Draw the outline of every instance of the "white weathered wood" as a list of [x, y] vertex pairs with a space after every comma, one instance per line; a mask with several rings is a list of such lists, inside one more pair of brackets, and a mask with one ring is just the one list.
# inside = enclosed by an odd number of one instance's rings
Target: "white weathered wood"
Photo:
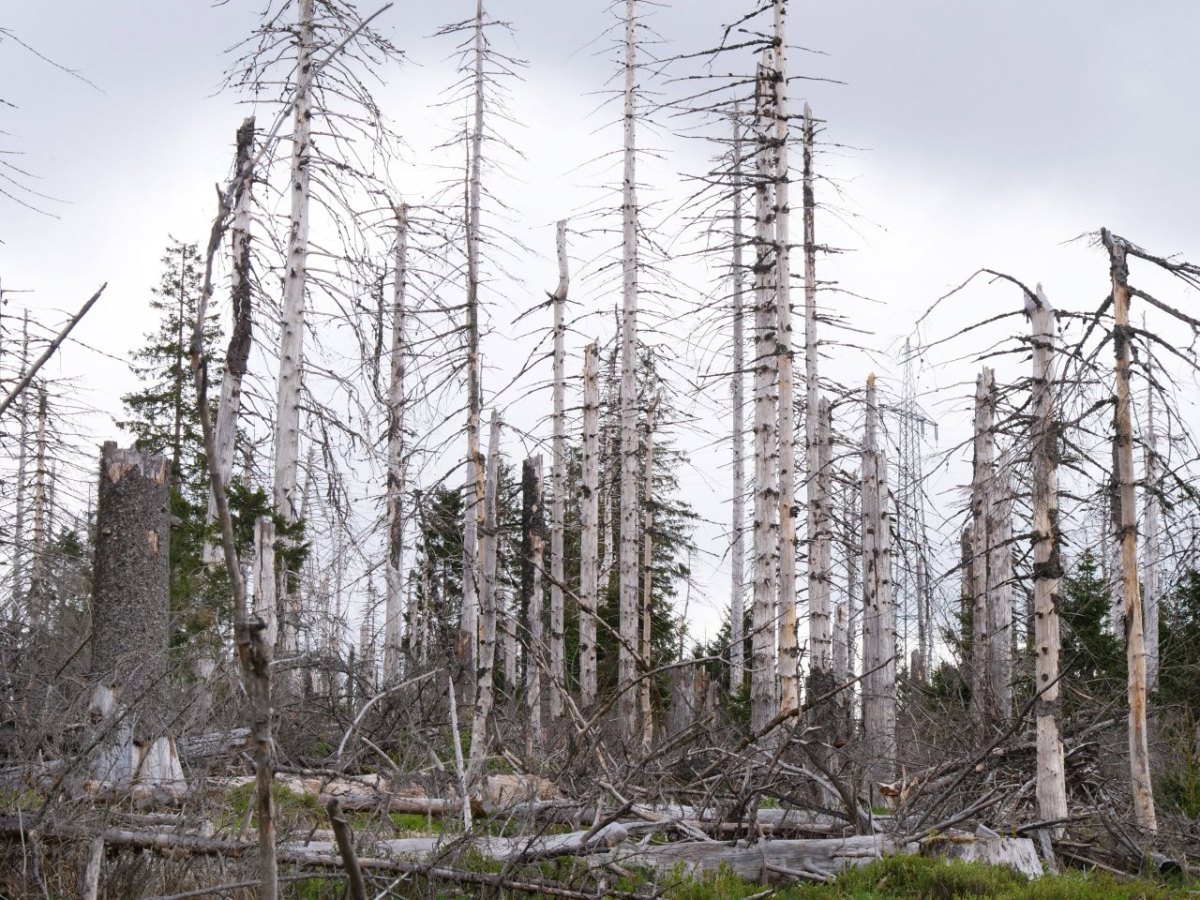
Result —
[[31, 629], [36, 633], [40, 631], [44, 617], [50, 613], [47, 579], [47, 525], [48, 481], [47, 454], [48, 395], [44, 381], [38, 381], [37, 388], [36, 436], [34, 452], [33, 497], [29, 590], [26, 597], [27, 621]]
[[636, 185], [637, 0], [626, 0], [624, 32], [622, 232], [621, 407], [620, 556], [619, 586], [618, 713], [619, 728], [626, 740], [636, 736], [637, 699], [634, 689], [636, 666], [633, 650], [638, 644], [638, 498], [637, 493], [638, 453], [636, 377], [637, 362], [638, 266], [638, 215]]
[[775, 270], [772, 264], [771, 221], [774, 191], [770, 180], [768, 128], [772, 117], [770, 82], [772, 67], [769, 54], [765, 54], [757, 72], [755, 121], [756, 159], [755, 186], [755, 272], [754, 444], [755, 466], [754, 472], [753, 591], [751, 657], [751, 729], [759, 733], [778, 712], [775, 663], [775, 611], [777, 591], [774, 552], [777, 547], [775, 451], [775, 373], [776, 357], [774, 352], [775, 308], [773, 293]]
[[467, 480], [465, 490], [465, 506], [463, 552], [463, 593], [458, 651], [466, 694], [473, 703], [479, 639], [479, 592], [481, 577], [479, 551], [479, 532], [482, 526], [485, 483], [484, 460], [480, 447], [480, 420], [482, 409], [481, 366], [479, 346], [479, 300], [480, 270], [479, 265], [482, 165], [482, 147], [485, 136], [484, 123], [485, 89], [484, 63], [485, 55], [483, 0], [477, 0], [473, 29], [473, 73], [472, 128], [469, 138], [468, 199], [466, 238], [467, 256], [466, 312], [467, 370]]
[[500, 421], [497, 413], [493, 408], [490, 425], [484, 508], [484, 526], [482, 535], [483, 565], [480, 598], [480, 637], [476, 676], [475, 704], [473, 709], [468, 777], [468, 784], [472, 783], [482, 769], [488, 746], [488, 724], [494, 701], [494, 667], [497, 614], [497, 582], [498, 542], [497, 513]]
[[1141, 828], [1152, 833], [1158, 829], [1152, 787], [1147, 729], [1146, 662], [1137, 552], [1137, 516], [1133, 464], [1132, 430], [1130, 404], [1130, 343], [1133, 331], [1130, 326], [1130, 294], [1125, 242], [1103, 229], [1102, 236], [1110, 258], [1114, 320], [1113, 339], [1115, 358], [1115, 443], [1119, 474], [1120, 538], [1127, 659], [1128, 728], [1131, 784], [1136, 821]]
[[252, 586], [252, 607], [254, 614], [265, 624], [264, 639], [269, 647], [275, 647], [278, 636], [277, 605], [277, 585], [275, 559], [276, 526], [271, 516], [262, 516], [255, 521], [254, 540], [254, 556], [251, 582]]
[[1055, 406], [1056, 382], [1054, 355], [1057, 315], [1039, 286], [1035, 298], [1025, 298], [1031, 321], [1033, 353], [1032, 446], [1033, 509], [1035, 688], [1041, 693], [1035, 706], [1037, 738], [1037, 797], [1039, 818], [1051, 821], [1067, 817], [1067, 805], [1059, 691], [1059, 654], [1060, 650], [1059, 587], [1063, 572], [1061, 563], [1057, 467], [1060, 456], [1060, 426]]
[[971, 495], [971, 543], [970, 564], [973, 607], [972, 614], [971, 705], [972, 717], [978, 727], [984, 727], [992, 719], [995, 708], [995, 692], [989, 676], [992, 641], [990, 629], [992, 622], [988, 569], [991, 534], [990, 527], [993, 522], [991, 485], [995, 477], [994, 417], [995, 409], [995, 383], [993, 369], [984, 367], [976, 380], [973, 449], [973, 469]]
[[967, 862], [976, 862], [1011, 869], [1030, 878], [1040, 877], [1044, 872], [1033, 839], [1009, 837], [982, 837], [958, 835], [946, 835], [927, 839], [921, 843], [921, 855], [930, 857]]
[[788, 75], [787, 71], [786, 0], [774, 0], [773, 44], [775, 52], [774, 95], [775, 211], [776, 293], [776, 358], [778, 393], [777, 415], [778, 419], [779, 602], [781, 607], [779, 641], [780, 710], [799, 707], [799, 653], [797, 631], [797, 593], [796, 570], [797, 547], [795, 488], [795, 442], [791, 304], [789, 170], [789, 126], [787, 100]]
[[[27, 391], [19, 394], [18, 413], [18, 432], [16, 487], [13, 534], [12, 583], [12, 596], [14, 608], [22, 613], [25, 593], [25, 550], [28, 540], [26, 529], [28, 479], [29, 413], [29, 403]], [[20, 365], [22, 372], [28, 368], [29, 342], [29, 312], [26, 308], [23, 317]]]
[[[310, 188], [312, 153], [311, 136], [314, 66], [314, 0], [299, 0], [297, 13], [298, 55], [295, 70], [292, 152], [289, 191], [291, 206], [287, 244], [279, 359], [279, 371], [274, 442], [274, 503], [276, 511], [286, 523], [296, 522], [299, 513], [297, 492], [301, 419], [300, 402], [303, 373], [303, 346], [308, 259]], [[299, 605], [299, 592], [293, 589], [291, 573], [284, 572], [280, 578], [282, 605], [286, 612]], [[296, 627], [296, 621], [289, 614], [283, 630], [285, 646]]]
[[863, 728], [872, 779], [877, 783], [894, 781], [896, 750], [895, 635], [892, 576], [890, 506], [885, 452], [878, 445], [878, 409], [874, 374], [867, 379], [866, 412], [863, 446], [862, 479], [864, 611], [863, 708]]
[[80, 880], [80, 894], [81, 900], [96, 900], [99, 896], [99, 888], [104, 856], [105, 842], [103, 837], [94, 837], [89, 843], [87, 856]]
[[1006, 452], [1001, 458], [988, 489], [990, 497], [989, 541], [987, 566], [988, 578], [989, 645], [988, 666], [989, 693], [993, 704], [993, 714], [1001, 720], [1007, 720], [1012, 715], [1013, 695], [1012, 660], [1013, 636], [1013, 603], [1012, 520], [1014, 499], [1012, 487], [1011, 460]]
[[408, 206], [404, 203], [394, 206], [396, 222], [393, 268], [393, 300], [391, 314], [390, 372], [387, 415], [387, 481], [386, 485], [387, 551], [385, 570], [384, 648], [384, 682], [399, 680], [402, 675], [404, 562], [405, 422], [407, 401], [406, 388], [406, 329]]
[[582, 448], [581, 551], [579, 609], [579, 679], [581, 704], [585, 709], [595, 703], [597, 687], [596, 626], [598, 579], [598, 547], [599, 455], [599, 373], [598, 344], [593, 342], [584, 347], [583, 382], [583, 441]]
[[552, 721], [561, 718], [563, 711], [563, 692], [566, 686], [565, 671], [565, 639], [564, 598], [565, 568], [563, 560], [566, 480], [565, 395], [565, 307], [569, 286], [569, 275], [566, 240], [566, 220], [559, 220], [556, 229], [556, 245], [559, 275], [558, 284], [550, 299], [553, 312], [553, 404], [551, 548], [550, 623], [550, 672], [549, 711]]
[[732, 490], [730, 618], [731, 630], [729, 690], [736, 693], [742, 690], [745, 672], [743, 622], [744, 618], [745, 560], [745, 479], [744, 408], [745, 400], [744, 267], [742, 136], [741, 112], [736, 103], [733, 118], [732, 163], [731, 167], [732, 215], [731, 231], [732, 235], [731, 291], [732, 301]]

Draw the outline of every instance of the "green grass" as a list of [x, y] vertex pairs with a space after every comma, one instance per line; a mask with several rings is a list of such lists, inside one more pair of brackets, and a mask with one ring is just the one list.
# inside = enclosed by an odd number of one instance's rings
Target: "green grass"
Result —
[[[1138, 879], [1118, 880], [1104, 873], [1070, 873], [1031, 881], [1008, 869], [975, 863], [951, 862], [915, 856], [896, 856], [849, 871], [829, 885], [794, 885], [775, 890], [771, 900], [889, 900], [893, 898], [909, 900], [958, 900], [962, 898], [987, 898], [991, 900], [1172, 900], [1196, 896], [1195, 889]], [[671, 900], [742, 900], [767, 890], [764, 886], [743, 881], [724, 868], [717, 875], [701, 879], [682, 879], [663, 894]]]

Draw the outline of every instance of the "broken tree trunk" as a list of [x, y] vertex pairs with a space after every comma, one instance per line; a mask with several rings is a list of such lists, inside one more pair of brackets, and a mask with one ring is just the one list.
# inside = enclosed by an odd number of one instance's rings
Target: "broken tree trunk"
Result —
[[874, 374], [868, 376], [862, 464], [862, 536], [864, 596], [863, 726], [871, 777], [874, 782], [889, 782], [894, 779], [896, 755], [895, 631], [892, 591], [891, 531], [885, 451], [879, 447], [877, 434], [878, 412]]
[[171, 706], [167, 697], [169, 570], [169, 462], [164, 458], [107, 442], [102, 446], [97, 509], [97, 531], [92, 614], [92, 712], [109, 732], [92, 772], [96, 790], [128, 791], [137, 783], [154, 795], [178, 796], [187, 790], [174, 741], [166, 732]]
[[1045, 821], [1066, 818], [1067, 806], [1059, 692], [1059, 653], [1060, 649], [1059, 588], [1063, 573], [1060, 550], [1057, 468], [1060, 455], [1060, 425], [1055, 408], [1055, 381], [1054, 348], [1056, 333], [1056, 313], [1038, 285], [1036, 297], [1025, 299], [1032, 323], [1033, 364], [1032, 477], [1032, 500], [1033, 508], [1035, 687], [1041, 693], [1035, 706], [1037, 737], [1037, 784], [1038, 816]]
[[776, 546], [775, 461], [775, 357], [774, 350], [775, 308], [772, 296], [775, 270], [772, 264], [771, 235], [773, 188], [769, 180], [768, 139], [766, 132], [771, 116], [769, 80], [771, 63], [765, 61], [759, 65], [756, 94], [755, 284], [754, 437], [755, 467], [753, 557], [754, 573], [752, 620], [751, 691], [751, 729], [758, 734], [778, 713], [775, 665], [775, 632], [776, 580], [774, 550]]
[[391, 322], [390, 373], [387, 418], [387, 462], [386, 507], [388, 540], [385, 573], [384, 669], [385, 684], [401, 678], [404, 573], [403, 568], [404, 536], [405, 446], [404, 426], [407, 399], [405, 386], [407, 259], [407, 204], [395, 205], [396, 231], [393, 271], [394, 284]]
[[581, 706], [586, 709], [595, 703], [597, 690], [596, 623], [598, 580], [598, 549], [599, 449], [598, 416], [599, 412], [598, 360], [598, 344], [593, 342], [584, 347], [583, 386], [583, 444], [582, 449], [581, 552], [579, 606], [579, 677]]
[[564, 315], [569, 285], [569, 275], [566, 242], [566, 220], [559, 220], [556, 229], [556, 242], [559, 276], [558, 285], [550, 299], [553, 310], [553, 407], [551, 543], [550, 628], [550, 673], [549, 712], [552, 720], [561, 718], [563, 711], [563, 694], [566, 684], [565, 676], [564, 567], [564, 532], [566, 477], [565, 416], [565, 328]]
[[497, 614], [496, 604], [498, 547], [497, 504], [499, 469], [499, 443], [500, 423], [497, 413], [493, 408], [490, 425], [484, 508], [484, 525], [482, 534], [483, 566], [480, 599], [480, 637], [476, 675], [477, 683], [472, 721], [468, 784], [472, 784], [482, 769], [488, 745], [488, 723], [494, 700], [494, 668]]
[[[216, 426], [217, 468], [222, 484], [228, 484], [231, 478], [243, 381], [247, 371], [252, 342], [253, 302], [251, 264], [251, 230], [253, 218], [254, 144], [255, 117], [244, 119], [236, 134], [236, 176], [238, 184], [235, 196], [231, 234], [232, 290], [232, 330], [226, 354]], [[206, 562], [215, 565], [220, 564], [222, 555], [218, 540], [206, 545]], [[214, 523], [217, 517], [215, 497], [209, 492], [208, 519]]]
[[1125, 243], [1104, 229], [1102, 235], [1110, 260], [1114, 317], [1113, 336], [1116, 375], [1115, 379], [1114, 442], [1116, 449], [1119, 475], [1120, 539], [1128, 677], [1127, 688], [1129, 708], [1128, 724], [1132, 795], [1137, 823], [1143, 830], [1153, 833], [1158, 829], [1152, 789], [1147, 729], [1146, 664], [1137, 553], [1137, 535], [1130, 397], [1130, 347], [1133, 331], [1130, 325], [1130, 293]]

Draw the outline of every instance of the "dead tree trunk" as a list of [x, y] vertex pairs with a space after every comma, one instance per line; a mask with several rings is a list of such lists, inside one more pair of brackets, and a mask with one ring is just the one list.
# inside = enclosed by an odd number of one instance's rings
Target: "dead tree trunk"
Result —
[[995, 387], [993, 370], [985, 367], [976, 380], [971, 507], [971, 545], [970, 564], [973, 606], [972, 615], [971, 706], [973, 721], [982, 729], [992, 718], [991, 713], [995, 705], [994, 685], [990, 681], [991, 636], [990, 627], [992, 622], [988, 570], [991, 535], [989, 529], [993, 521], [991, 506], [992, 495], [990, 487], [995, 478], [994, 449], [994, 407]]
[[1013, 698], [1012, 673], [1013, 609], [1012, 521], [1013, 495], [1009, 459], [1004, 454], [988, 488], [990, 516], [988, 522], [989, 541], [987, 562], [989, 627], [988, 678], [993, 717], [1002, 722], [1011, 716]]
[[549, 712], [553, 721], [561, 718], [563, 711], [563, 691], [565, 687], [564, 558], [564, 532], [566, 476], [565, 417], [565, 328], [564, 315], [569, 285], [569, 275], [566, 242], [566, 220], [557, 222], [556, 243], [559, 273], [559, 283], [551, 298], [553, 313], [553, 485], [551, 518], [550, 655], [550, 677]]
[[896, 756], [895, 629], [892, 591], [891, 528], [885, 451], [879, 447], [877, 433], [878, 412], [874, 374], [867, 381], [866, 418], [863, 446], [862, 481], [864, 602], [863, 727], [872, 781], [889, 783], [894, 777]]
[[779, 545], [779, 601], [781, 605], [779, 648], [780, 709], [785, 710], [799, 707], [799, 655], [797, 631], [795, 461], [794, 397], [790, 287], [789, 126], [787, 106], [787, 81], [786, 0], [774, 0], [774, 27], [773, 44], [775, 52], [774, 94], [775, 204], [776, 280], [776, 358], [778, 389], [778, 441], [779, 463], [778, 475]]
[[272, 518], [268, 516], [263, 516], [256, 519], [254, 536], [255, 552], [252, 577], [253, 605], [253, 612], [263, 624], [263, 639], [268, 647], [274, 647], [278, 634], [277, 607], [277, 588], [274, 545], [276, 528]]
[[37, 424], [34, 456], [32, 541], [30, 561], [30, 576], [27, 597], [27, 618], [31, 629], [37, 634], [41, 629], [44, 617], [48, 615], [49, 595], [47, 580], [48, 488], [47, 434], [48, 416], [48, 394], [44, 381], [37, 384]]
[[1130, 293], [1125, 243], [1104, 229], [1102, 236], [1110, 258], [1114, 317], [1113, 340], [1116, 360], [1114, 438], [1119, 465], [1120, 539], [1127, 655], [1129, 716], [1128, 721], [1131, 787], [1137, 824], [1151, 834], [1158, 829], [1152, 789], [1147, 728], [1146, 663], [1137, 554], [1137, 534], [1130, 399], [1130, 345], [1133, 331], [1130, 325]]
[[385, 573], [384, 682], [397, 681], [401, 676], [404, 574], [403, 570], [404, 536], [405, 442], [404, 430], [407, 399], [405, 386], [407, 259], [407, 224], [408, 206], [403, 204], [395, 207], [396, 227], [389, 391], [387, 417], [387, 470], [386, 505], [388, 541]]
[[1037, 793], [1039, 817], [1045, 820], [1063, 819], [1067, 814], [1063, 742], [1060, 729], [1059, 653], [1060, 649], [1059, 586], [1063, 572], [1060, 553], [1060, 542], [1057, 468], [1060, 457], [1060, 425], [1055, 408], [1055, 378], [1054, 349], [1056, 334], [1056, 315], [1039, 286], [1036, 297], [1025, 300], [1032, 321], [1033, 373], [1032, 467], [1033, 509], [1035, 684], [1040, 696], [1035, 707], [1037, 734]]
[[754, 534], [754, 588], [752, 618], [751, 698], [751, 729], [757, 733], [778, 713], [775, 665], [775, 633], [776, 580], [774, 550], [776, 546], [775, 461], [775, 306], [772, 298], [775, 270], [772, 259], [772, 224], [773, 188], [770, 178], [767, 126], [772, 116], [770, 100], [770, 62], [763, 62], [758, 69], [756, 105], [755, 276], [754, 448], [755, 452]]
[[628, 740], [636, 735], [636, 697], [634, 690], [636, 667], [633, 651], [638, 641], [638, 547], [637, 534], [638, 506], [637, 487], [638, 449], [636, 380], [637, 358], [638, 256], [636, 173], [636, 47], [636, 0], [625, 0], [624, 84], [624, 163], [622, 205], [623, 231], [623, 296], [621, 349], [622, 365], [621, 392], [620, 586], [618, 673], [618, 720], [623, 736]]
[[137, 782], [156, 792], [178, 795], [186, 789], [173, 739], [165, 734], [172, 706], [167, 698], [168, 607], [169, 589], [169, 461], [107, 441], [102, 447], [97, 510], [97, 533], [92, 612], [92, 709], [111, 730], [92, 772], [99, 789], [128, 790]]
[[579, 607], [579, 676], [581, 705], [586, 709], [595, 703], [597, 687], [596, 626], [598, 579], [598, 558], [599, 442], [598, 424], [599, 404], [598, 367], [598, 343], [592, 342], [584, 348], [583, 385], [583, 441], [582, 454], [581, 551]]
[[[247, 371], [252, 342], [253, 304], [251, 269], [251, 230], [253, 218], [254, 144], [255, 117], [251, 116], [244, 120], [236, 135], [236, 176], [239, 184], [235, 197], [231, 230], [232, 299], [232, 332], [226, 355], [216, 425], [217, 468], [222, 484], [229, 484], [232, 472], [243, 381]], [[215, 565], [221, 563], [221, 550], [217, 541], [206, 546], [206, 562]], [[217, 517], [215, 497], [209, 492], [208, 519], [215, 522]]]
[[643, 540], [643, 592], [641, 608], [641, 634], [640, 653], [643, 671], [639, 689], [643, 749], [648, 752], [653, 744], [653, 722], [651, 708], [651, 679], [648, 674], [652, 667], [653, 536], [654, 508], [654, 440], [655, 418], [658, 399], [654, 398], [647, 409], [643, 503], [644, 507]]
[[494, 668], [497, 614], [496, 607], [498, 547], [497, 508], [499, 469], [499, 443], [500, 423], [497, 413], [493, 408], [490, 425], [484, 508], [482, 589], [480, 593], [480, 638], [476, 680], [475, 702], [472, 721], [468, 783], [472, 784], [481, 771], [486, 754], [488, 740], [487, 727], [494, 700]]
[[743, 203], [742, 146], [740, 112], [735, 108], [733, 120], [732, 171], [732, 263], [731, 270], [733, 318], [732, 357], [732, 482], [731, 588], [730, 611], [731, 634], [729, 690], [734, 693], [742, 691], [745, 671], [743, 623], [744, 619], [745, 501], [744, 396], [744, 351], [745, 347], [743, 281]]
[[525, 684], [526, 716], [527, 720], [526, 757], [531, 763], [542, 747], [541, 702], [541, 668], [543, 657], [543, 601], [542, 574], [544, 562], [544, 532], [542, 508], [542, 457], [538, 455], [524, 461], [522, 476], [523, 500], [523, 554], [522, 585], [526, 613]]
[[[296, 522], [298, 514], [297, 490], [300, 436], [300, 404], [303, 364], [304, 311], [307, 276], [311, 163], [312, 155], [311, 131], [314, 67], [314, 0], [300, 0], [298, 8], [299, 55], [297, 59], [290, 190], [291, 206], [280, 342], [274, 465], [274, 502], [277, 513], [288, 523]], [[291, 573], [283, 572], [280, 579], [282, 606], [289, 611], [301, 601]], [[287, 648], [296, 644], [297, 618], [287, 614], [283, 622], [282, 644]]]
[[[12, 588], [12, 600], [14, 612], [26, 612], [23, 608], [27, 594], [24, 581], [27, 538], [25, 521], [27, 512], [29, 425], [29, 396], [26, 390], [18, 396], [19, 404], [18, 408], [19, 428], [17, 456], [15, 512], [13, 537]], [[23, 317], [20, 367], [23, 372], [29, 364], [29, 313], [27, 308]]]

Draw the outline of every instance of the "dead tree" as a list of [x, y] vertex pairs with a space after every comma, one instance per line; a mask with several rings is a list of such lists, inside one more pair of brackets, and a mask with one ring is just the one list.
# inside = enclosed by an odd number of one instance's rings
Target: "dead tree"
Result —
[[731, 267], [732, 297], [732, 463], [731, 582], [730, 615], [731, 631], [729, 688], [731, 692], [739, 692], [743, 689], [745, 667], [743, 625], [744, 616], [745, 512], [744, 383], [745, 349], [743, 279], [743, 218], [742, 131], [739, 111], [735, 111], [733, 119], [732, 170], [732, 263]]
[[993, 369], [985, 367], [976, 379], [971, 496], [970, 558], [972, 610], [971, 707], [973, 720], [982, 728], [992, 719], [995, 706], [994, 686], [991, 682], [989, 661], [992, 653], [990, 580], [988, 574], [993, 516], [991, 487], [995, 478], [994, 420], [995, 412], [995, 383]]
[[641, 613], [641, 630], [640, 653], [643, 669], [639, 686], [640, 712], [642, 719], [642, 749], [648, 753], [653, 744], [653, 723], [651, 703], [651, 680], [649, 673], [653, 666], [652, 657], [653, 544], [654, 510], [654, 441], [655, 421], [658, 399], [654, 398], [648, 406], [646, 424], [644, 491], [643, 496], [644, 513], [642, 530], [643, 536], [643, 571]]
[[177, 795], [186, 789], [173, 739], [166, 734], [171, 706], [167, 693], [170, 465], [167, 459], [107, 442], [102, 446], [97, 509], [97, 532], [92, 615], [92, 711], [110, 731], [92, 773], [100, 789], [128, 790], [136, 781], [154, 791]]
[[1059, 588], [1063, 572], [1060, 551], [1058, 467], [1060, 456], [1061, 427], [1055, 405], [1056, 383], [1054, 353], [1056, 334], [1056, 313], [1038, 285], [1036, 296], [1025, 298], [1025, 308], [1031, 320], [1033, 357], [1031, 446], [1032, 450], [1033, 508], [1035, 688], [1039, 693], [1036, 709], [1038, 815], [1045, 820], [1060, 820], [1067, 815], [1063, 742], [1061, 732], [1059, 653], [1060, 649]]
[[1120, 517], [1120, 539], [1128, 677], [1127, 688], [1129, 708], [1128, 722], [1131, 786], [1137, 824], [1147, 832], [1156, 832], [1157, 823], [1152, 787], [1148, 746], [1146, 698], [1146, 662], [1137, 553], [1137, 532], [1130, 397], [1130, 347], [1133, 331], [1130, 325], [1130, 294], [1125, 242], [1103, 229], [1102, 240], [1109, 253], [1114, 317], [1113, 336], [1115, 363], [1114, 441], [1118, 466]]
[[493, 409], [490, 425], [484, 508], [484, 528], [482, 534], [483, 565], [480, 598], [480, 636], [476, 674], [475, 701], [472, 720], [468, 784], [473, 784], [475, 779], [481, 772], [488, 744], [488, 724], [494, 700], [494, 668], [497, 615], [497, 576], [498, 548], [497, 507], [499, 468], [499, 445], [500, 423], [497, 413]]
[[274, 522], [268, 515], [256, 519], [254, 536], [255, 550], [252, 579], [253, 612], [263, 624], [263, 639], [267, 646], [274, 647], [278, 636], [276, 567], [275, 562], [275, 542], [276, 530]]
[[1152, 350], [1146, 347], [1147, 382], [1146, 413], [1146, 432], [1144, 444], [1144, 517], [1145, 529], [1143, 599], [1147, 689], [1152, 694], [1158, 690], [1159, 662], [1159, 614], [1161, 553], [1160, 540], [1160, 515], [1161, 465], [1158, 452], [1158, 436], [1156, 428], [1155, 389]]
[[402, 204], [395, 207], [396, 229], [393, 275], [394, 280], [391, 322], [390, 374], [387, 410], [387, 470], [386, 505], [388, 542], [385, 573], [384, 682], [399, 679], [401, 672], [404, 574], [403, 570], [405, 465], [405, 416], [407, 400], [405, 383], [407, 262], [408, 206]]
[[556, 246], [560, 281], [550, 299], [553, 312], [553, 405], [552, 478], [550, 604], [550, 675], [549, 712], [553, 720], [559, 719], [563, 712], [562, 692], [565, 688], [564, 558], [564, 531], [566, 476], [565, 414], [565, 329], [564, 314], [569, 286], [569, 275], [566, 242], [566, 220], [559, 220], [556, 230]]
[[524, 461], [522, 471], [522, 527], [523, 535], [522, 576], [523, 605], [526, 611], [525, 674], [526, 727], [526, 757], [531, 763], [542, 747], [541, 701], [541, 668], [543, 657], [543, 599], [542, 576], [544, 561], [544, 530], [542, 506], [542, 457], [538, 455]]
[[895, 618], [892, 591], [892, 577], [890, 503], [885, 452], [879, 445], [877, 431], [879, 418], [874, 374], [867, 379], [865, 425], [862, 455], [862, 544], [864, 589], [863, 730], [871, 779], [876, 782], [889, 782], [894, 778], [896, 757]]
[[584, 348], [583, 383], [583, 440], [582, 453], [581, 550], [579, 608], [579, 676], [581, 705], [586, 709], [595, 703], [597, 687], [596, 628], [597, 600], [599, 582], [598, 570], [599, 436], [598, 426], [599, 406], [599, 363], [597, 342], [592, 342]]
[[1013, 613], [1012, 512], [1014, 501], [1011, 479], [1011, 468], [1008, 454], [1003, 454], [988, 488], [987, 596], [990, 620], [988, 628], [989, 645], [987, 658], [989, 693], [992, 703], [992, 713], [1000, 722], [1011, 716], [1013, 699], [1012, 678]]
[[776, 547], [775, 414], [775, 308], [773, 294], [775, 272], [771, 250], [773, 191], [770, 174], [766, 128], [772, 117], [769, 84], [771, 65], [768, 57], [758, 68], [756, 99], [755, 262], [754, 452], [755, 456], [754, 527], [754, 584], [752, 620], [751, 695], [751, 729], [757, 733], [767, 726], [778, 711], [775, 674], [775, 628], [777, 587], [774, 553]]

